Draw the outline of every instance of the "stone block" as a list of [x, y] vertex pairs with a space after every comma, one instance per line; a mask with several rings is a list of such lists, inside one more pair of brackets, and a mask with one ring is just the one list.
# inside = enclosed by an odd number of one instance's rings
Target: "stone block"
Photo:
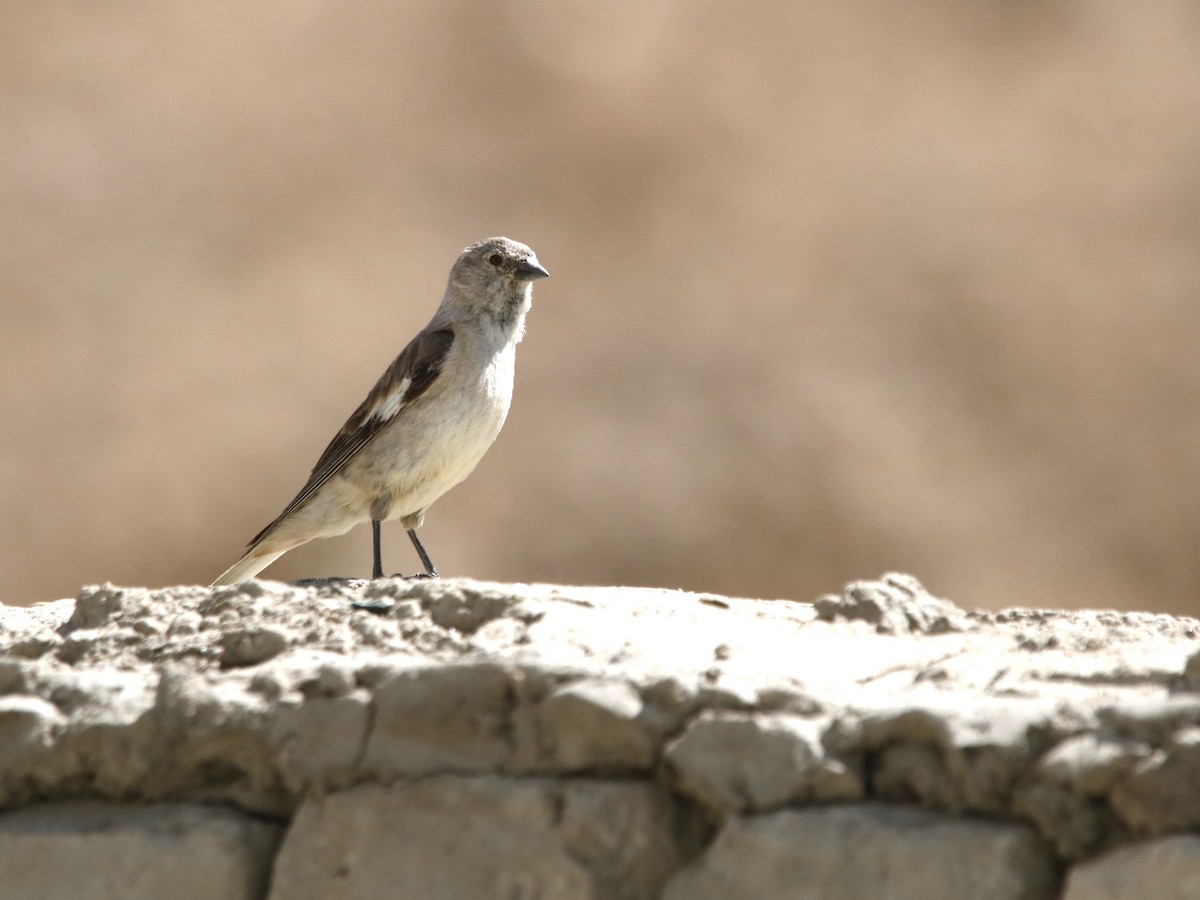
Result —
[[664, 883], [678, 863], [672, 806], [664, 794], [648, 784], [593, 781], [513, 780], [443, 776], [391, 787], [364, 786], [310, 800], [301, 807], [277, 858], [271, 900], [352, 900], [383, 897], [409, 897], [433, 900], [494, 897], [557, 900], [646, 900], [659, 897]]
[[703, 713], [689, 725], [683, 734], [667, 746], [664, 757], [676, 773], [682, 791], [720, 815], [768, 809], [824, 793], [824, 798], [856, 799], [862, 795], [862, 784], [849, 772], [824, 757], [820, 738], [827, 721], [783, 713], [755, 713], [720, 711]]
[[1069, 874], [1063, 900], [1192, 900], [1200, 896], [1200, 835], [1175, 835], [1121, 848], [1073, 868]]
[[94, 900], [258, 900], [265, 895], [280, 828], [227, 809], [177, 804], [138, 806], [90, 802], [62, 802], [0, 814], [0, 896], [22, 900], [64, 900], [77, 897]]
[[[530, 723], [532, 741], [522, 741], [523, 757], [531, 750], [537, 759], [532, 766], [557, 771], [626, 771], [651, 769], [656, 758], [661, 734], [643, 719], [643, 703], [638, 691], [626, 681], [598, 679], [580, 679], [560, 686], [530, 709], [522, 718]], [[521, 768], [527, 768], [523, 758], [517, 761]]]
[[507, 667], [488, 662], [441, 665], [403, 665], [384, 674], [374, 690], [374, 718], [363, 765], [384, 776], [411, 777], [450, 771], [483, 772], [498, 770], [511, 756], [510, 719], [512, 708], [513, 681]]
[[1025, 826], [959, 818], [910, 808], [866, 805], [803, 810], [788, 810], [760, 816], [729, 819], [702, 857], [670, 881], [663, 900], [726, 900], [731, 897], [760, 900], [862, 900], [869, 897], [896, 900], [1052, 900], [1057, 897], [1057, 880], [1051, 854], [1031, 829]]

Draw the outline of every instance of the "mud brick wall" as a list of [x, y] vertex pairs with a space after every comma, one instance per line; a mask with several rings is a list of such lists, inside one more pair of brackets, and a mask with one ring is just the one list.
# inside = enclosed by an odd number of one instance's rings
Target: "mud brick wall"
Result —
[[0, 607], [0, 896], [7, 898], [486, 898], [994, 898], [1195, 898], [1200, 886], [1200, 622], [1162, 615], [1024, 610], [974, 614], [931, 596], [910, 576], [888, 575], [806, 603], [638, 589], [389, 580], [305, 585], [253, 581], [230, 588], [88, 588], [76, 598], [30, 608]]

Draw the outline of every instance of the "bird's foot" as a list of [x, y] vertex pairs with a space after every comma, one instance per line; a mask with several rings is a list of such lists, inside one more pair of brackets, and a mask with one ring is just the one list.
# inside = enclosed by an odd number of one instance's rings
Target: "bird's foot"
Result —
[[417, 580], [441, 578], [436, 572], [431, 573], [425, 572], [421, 572], [410, 575], [406, 575], [402, 573], [397, 573], [391, 577], [400, 578], [406, 580]]

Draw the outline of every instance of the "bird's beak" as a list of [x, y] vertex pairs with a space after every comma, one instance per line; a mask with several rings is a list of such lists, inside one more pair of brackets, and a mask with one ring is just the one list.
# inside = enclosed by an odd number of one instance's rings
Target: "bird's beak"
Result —
[[550, 273], [537, 262], [535, 258], [524, 260], [517, 266], [516, 272], [522, 279], [530, 281], [546, 277], [548, 277]]

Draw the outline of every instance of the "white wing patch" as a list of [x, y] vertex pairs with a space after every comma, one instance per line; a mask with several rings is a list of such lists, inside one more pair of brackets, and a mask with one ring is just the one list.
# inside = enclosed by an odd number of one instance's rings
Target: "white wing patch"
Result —
[[396, 415], [402, 407], [408, 390], [412, 383], [412, 377], [405, 377], [394, 389], [378, 401], [368, 417], [368, 421], [372, 419], [382, 421], [387, 421]]

